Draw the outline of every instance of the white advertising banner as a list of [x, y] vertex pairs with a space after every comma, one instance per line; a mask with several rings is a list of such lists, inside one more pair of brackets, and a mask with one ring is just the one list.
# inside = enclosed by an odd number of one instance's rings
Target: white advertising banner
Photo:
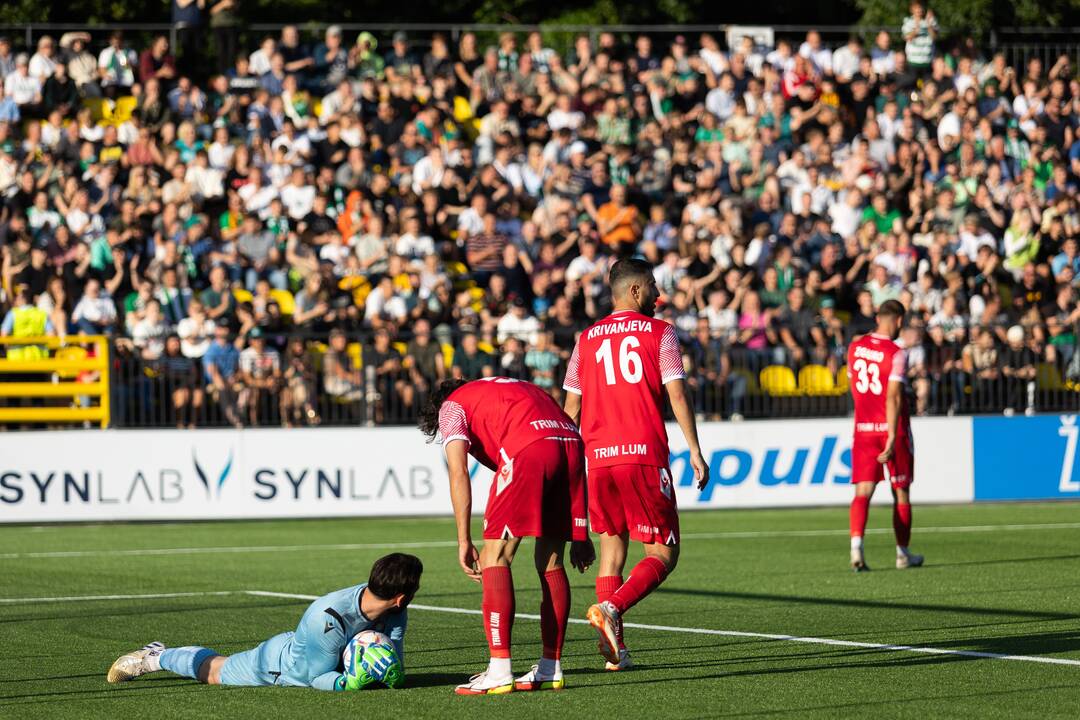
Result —
[[[105, 520], [154, 520], [360, 516], [450, 515], [451, 507], [443, 454], [414, 428], [301, 429], [8, 432], [0, 435], [0, 523]], [[712, 469], [710, 484], [700, 493], [694, 487], [682, 436], [676, 425], [668, 427], [672, 445], [671, 468], [682, 509], [842, 505], [850, 502], [850, 419], [707, 423], [699, 425], [703, 449]], [[916, 466], [913, 496], [917, 502], [968, 502], [973, 499], [972, 428], [970, 418], [916, 420], [915, 424]], [[474, 508], [484, 508], [492, 473], [473, 462]]]

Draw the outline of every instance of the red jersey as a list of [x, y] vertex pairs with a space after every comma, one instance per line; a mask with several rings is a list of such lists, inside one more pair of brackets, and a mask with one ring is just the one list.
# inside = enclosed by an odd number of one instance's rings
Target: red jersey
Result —
[[[849, 346], [847, 358], [847, 370], [850, 380], [850, 388], [854, 402], [855, 434], [886, 434], [888, 430], [886, 410], [886, 390], [889, 382], [906, 383], [906, 354], [903, 348], [894, 341], [882, 335], [871, 333], [860, 338]], [[902, 393], [897, 430], [902, 433], [909, 429], [910, 423], [906, 393]]]
[[537, 440], [548, 438], [566, 438], [580, 440], [578, 429], [550, 395], [531, 383], [502, 377], [494, 377], [470, 382], [451, 393], [441, 407], [439, 415], [439, 428], [443, 446], [453, 440], [465, 440], [469, 446], [469, 452], [486, 467], [497, 471], [506, 460], [517, 456], [520, 451]]
[[685, 377], [679, 343], [674, 327], [667, 323], [632, 311], [614, 312], [581, 333], [568, 366], [563, 388], [567, 391], [581, 395], [580, 427], [589, 468], [636, 464], [667, 468], [669, 458], [668, 439], [663, 416], [663, 384]]

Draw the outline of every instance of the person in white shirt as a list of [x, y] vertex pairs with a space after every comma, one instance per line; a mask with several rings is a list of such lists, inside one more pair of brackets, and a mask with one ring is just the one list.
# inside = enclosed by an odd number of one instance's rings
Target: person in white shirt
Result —
[[1018, 121], [1020, 129], [1031, 140], [1037, 128], [1037, 118], [1043, 113], [1044, 104], [1037, 94], [1037, 87], [1035, 81], [1026, 78], [1023, 82], [1023, 92], [1013, 100], [1013, 114]]
[[963, 226], [959, 234], [959, 245], [957, 252], [965, 254], [970, 261], [975, 261], [980, 248], [986, 246], [997, 252], [997, 242], [993, 235], [978, 226], [978, 215], [970, 214], [965, 217]]
[[584, 114], [579, 111], [572, 110], [571, 99], [568, 94], [562, 93], [557, 97], [555, 108], [548, 114], [547, 119], [548, 124], [551, 131], [555, 132], [563, 128], [567, 128], [573, 131], [577, 130], [584, 121]]
[[281, 200], [287, 211], [290, 218], [294, 220], [300, 220], [307, 216], [312, 210], [316, 193], [314, 185], [307, 183], [304, 171], [300, 168], [296, 168], [292, 171], [290, 183], [281, 190]]
[[461, 212], [458, 217], [458, 222], [459, 240], [470, 237], [483, 231], [483, 217], [487, 211], [487, 197], [477, 192], [470, 201], [470, 207]]
[[83, 295], [75, 307], [72, 316], [72, 321], [78, 332], [91, 335], [100, 334], [109, 334], [117, 318], [115, 305], [110, 297], [103, 292], [99, 281], [95, 279], [89, 279], [85, 287]]
[[257, 170], [251, 173], [249, 182], [239, 188], [237, 192], [243, 202], [246, 212], [258, 214], [261, 219], [265, 219], [268, 215], [271, 202], [278, 197], [278, 191], [274, 186], [265, 182], [261, 173]]
[[383, 320], [388, 319], [398, 322], [404, 320], [408, 313], [407, 306], [403, 298], [395, 294], [393, 280], [385, 274], [378, 284], [367, 297], [365, 304], [365, 324], [371, 326]]
[[438, 187], [442, 182], [446, 167], [443, 151], [438, 145], [434, 145], [426, 156], [417, 161], [412, 170], [412, 189], [417, 195], [421, 195], [428, 188]]
[[394, 246], [394, 253], [407, 259], [420, 259], [435, 253], [434, 239], [429, 236], [420, 234], [420, 224], [418, 216], [414, 213], [405, 216], [402, 221], [404, 231], [398, 238]]
[[181, 351], [184, 356], [193, 359], [200, 359], [207, 352], [212, 342], [216, 323], [206, 315], [203, 303], [198, 298], [192, 298], [188, 307], [188, 316], [180, 320], [175, 330], [181, 341]]
[[586, 240], [582, 245], [581, 254], [570, 262], [566, 271], [566, 279], [570, 281], [580, 281], [586, 292], [593, 296], [599, 295], [602, 290], [602, 281], [606, 264], [603, 258], [598, 255], [596, 242]]
[[50, 36], [46, 35], [40, 38], [38, 42], [37, 51], [29, 61], [29, 74], [38, 79], [43, 86], [45, 81], [54, 74], [57, 63], [54, 54], [54, 45], [53, 40]]
[[822, 44], [819, 32], [812, 30], [807, 33], [806, 39], [800, 47], [799, 52], [800, 55], [810, 60], [821, 75], [832, 75], [833, 71], [832, 62], [832, 52]]
[[210, 167], [223, 171], [228, 169], [236, 148], [230, 141], [227, 127], [219, 127], [215, 129], [214, 141], [207, 149]]
[[706, 109], [714, 115], [721, 121], [727, 120], [734, 112], [736, 103], [734, 90], [735, 86], [734, 79], [730, 74], [724, 74], [720, 79], [718, 86], [709, 92], [705, 101]]
[[210, 166], [207, 151], [199, 150], [196, 154], [194, 162], [188, 167], [185, 176], [185, 180], [191, 188], [194, 196], [201, 201], [218, 199], [224, 196], [223, 172]]
[[879, 76], [885, 76], [891, 74], [895, 68], [895, 56], [892, 50], [891, 43], [891, 37], [887, 31], [881, 30], [875, 38], [875, 43], [870, 52], [872, 71]]
[[862, 215], [862, 193], [854, 188], [847, 191], [842, 201], [831, 206], [827, 212], [832, 221], [832, 229], [834, 233], [845, 239], [855, 234], [859, 227]]
[[39, 104], [42, 99], [42, 86], [39, 80], [29, 72], [28, 56], [24, 53], [17, 55], [15, 63], [16, 67], [15, 71], [8, 75], [4, 81], [4, 91], [6, 96], [10, 98], [25, 112], [24, 108]]
[[114, 31], [110, 36], [110, 44], [98, 56], [98, 68], [102, 87], [113, 95], [125, 93], [135, 82], [134, 69], [138, 61], [134, 51], [123, 47], [123, 37], [121, 31]]
[[516, 297], [511, 304], [510, 311], [501, 318], [497, 325], [497, 340], [500, 345], [512, 337], [530, 345], [534, 345], [542, 325], [537, 318], [529, 314], [524, 299]]
[[276, 42], [272, 36], [265, 36], [261, 42], [259, 48], [250, 54], [248, 60], [250, 73], [256, 77], [260, 77], [271, 70], [271, 59], [276, 50]]
[[856, 35], [851, 35], [846, 44], [833, 52], [831, 62], [834, 75], [839, 82], [844, 83], [849, 82], [854, 75], [858, 73], [860, 61], [864, 53], [861, 39]]

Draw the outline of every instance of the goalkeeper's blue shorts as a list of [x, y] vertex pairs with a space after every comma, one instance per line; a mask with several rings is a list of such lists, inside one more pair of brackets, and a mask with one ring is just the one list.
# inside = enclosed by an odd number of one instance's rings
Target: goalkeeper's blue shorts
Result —
[[288, 655], [282, 651], [291, 643], [294, 632], [289, 631], [270, 638], [253, 649], [229, 656], [222, 667], [220, 675], [221, 684], [237, 686], [308, 685], [307, 678], [293, 678], [290, 674], [290, 666], [283, 667], [283, 660], [288, 663]]

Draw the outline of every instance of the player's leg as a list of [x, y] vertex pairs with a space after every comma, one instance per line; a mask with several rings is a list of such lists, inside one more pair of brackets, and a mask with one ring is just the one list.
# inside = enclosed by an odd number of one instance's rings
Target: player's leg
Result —
[[534, 563], [540, 580], [542, 595], [540, 614], [542, 645], [542, 656], [529, 672], [515, 681], [515, 689], [529, 691], [549, 689], [558, 691], [565, 686], [561, 666], [561, 655], [568, 623], [570, 602], [570, 588], [564, 565], [565, 541], [538, 536], [535, 546]]
[[896, 565], [898, 569], [904, 569], [921, 566], [925, 560], [922, 555], [911, 553], [908, 548], [910, 542], [912, 527], [912, 509], [910, 501], [910, 485], [913, 478], [913, 455], [910, 444], [907, 440], [898, 442], [895, 454], [888, 467], [894, 501], [893, 510], [893, 522], [897, 554]]
[[675, 567], [678, 558], [679, 528], [677, 508], [670, 473], [667, 468], [627, 465], [612, 469], [618, 489], [629, 538], [644, 543], [645, 557], [635, 565], [627, 579], [606, 601], [593, 606], [588, 610], [588, 619], [601, 636], [601, 651], [609, 663], [619, 664], [621, 660], [617, 629], [621, 624], [622, 615], [658, 587]]
[[[600, 561], [598, 574], [595, 584], [595, 590], [597, 605], [606, 602], [624, 583], [623, 575], [629, 543], [629, 534], [624, 530], [620, 535], [600, 535]], [[616, 664], [609, 661], [605, 664], [607, 670], [622, 670], [632, 666], [632, 661], [625, 643], [625, 633], [622, 621], [620, 618], [615, 625], [615, 633], [619, 656], [619, 660]]]
[[515, 601], [511, 565], [520, 542], [518, 537], [503, 539], [485, 538], [479, 561], [482, 577], [482, 616], [489, 649], [489, 664], [485, 671], [472, 677], [469, 682], [457, 687], [456, 692], [463, 695], [500, 694], [513, 691], [514, 685], [511, 662], [511, 639], [515, 608]]
[[850, 566], [857, 572], [864, 572], [870, 570], [865, 561], [863, 543], [870, 502], [877, 484], [883, 477], [883, 467], [877, 459], [884, 447], [884, 436], [855, 435], [852, 451], [852, 482], [854, 486], [854, 493], [849, 512], [850, 556]]
[[175, 648], [166, 648], [161, 642], [153, 642], [140, 649], [120, 656], [112, 665], [107, 674], [107, 682], [114, 683], [129, 681], [146, 674], [164, 670], [186, 677], [208, 683], [214, 661], [220, 661], [218, 668], [226, 659], [210, 649], [199, 646], [190, 646]]

